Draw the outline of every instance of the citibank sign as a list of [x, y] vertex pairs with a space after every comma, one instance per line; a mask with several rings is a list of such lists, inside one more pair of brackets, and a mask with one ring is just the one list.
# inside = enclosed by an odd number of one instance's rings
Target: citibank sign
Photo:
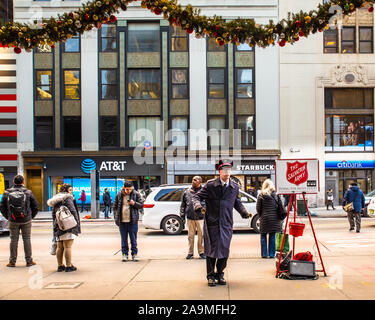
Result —
[[[99, 171], [124, 171], [125, 169], [126, 161], [102, 161], [99, 167]], [[96, 170], [97, 166], [95, 161], [91, 159], [84, 159], [81, 164], [81, 168], [83, 172], [89, 174], [91, 170]]]
[[345, 161], [326, 161], [325, 164], [325, 168], [328, 169], [368, 169], [375, 168], [375, 161], [347, 161], [343, 160]]

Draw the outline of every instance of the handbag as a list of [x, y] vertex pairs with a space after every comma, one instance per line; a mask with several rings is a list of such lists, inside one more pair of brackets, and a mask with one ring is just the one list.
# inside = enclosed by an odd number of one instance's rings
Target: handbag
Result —
[[55, 236], [52, 240], [52, 246], [51, 244], [50, 254], [52, 255], [56, 255], [57, 246], [57, 242]]
[[279, 197], [277, 195], [277, 200], [272, 196], [274, 195], [271, 195], [272, 199], [276, 202], [277, 206], [277, 212], [280, 219], [281, 220], [283, 220], [287, 217], [287, 213], [281, 201], [279, 201]]
[[[281, 233], [276, 233], [276, 251], [280, 252], [281, 251], [281, 247], [284, 233], [280, 232]], [[285, 240], [284, 244], [283, 253], [285, 253], [289, 252], [289, 234], [285, 234]]]
[[354, 210], [353, 203], [353, 202], [349, 203], [344, 206], [344, 211], [346, 212], [350, 212]]

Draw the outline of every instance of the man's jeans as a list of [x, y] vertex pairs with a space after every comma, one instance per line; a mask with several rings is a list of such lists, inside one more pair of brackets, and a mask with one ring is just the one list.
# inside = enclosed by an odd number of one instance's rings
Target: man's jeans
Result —
[[129, 250], [128, 241], [128, 234], [131, 242], [131, 254], [135, 256], [138, 252], [137, 245], [137, 241], [138, 223], [133, 224], [120, 222], [119, 228], [121, 236], [122, 255], [123, 254], [129, 255], [128, 254]]
[[276, 240], [275, 239], [275, 233], [268, 233], [269, 237], [268, 242], [268, 253], [267, 250], [267, 235], [266, 233], [262, 233], [261, 236], [261, 253], [262, 257], [267, 257], [267, 255], [270, 257], [274, 257], [275, 255]]
[[85, 203], [83, 200], [81, 203], [81, 213], [85, 210], [88, 212], [87, 208], [85, 207]]
[[32, 262], [32, 258], [31, 237], [31, 228], [32, 224], [31, 221], [25, 224], [21, 223], [9, 222], [10, 238], [11, 239], [10, 244], [10, 256], [9, 263], [15, 264], [17, 259], [18, 251], [18, 243], [20, 231], [22, 232], [23, 243], [24, 247], [25, 259], [27, 263]]
[[110, 206], [105, 206], [104, 215], [106, 219], [109, 215], [108, 215], [110, 208]]

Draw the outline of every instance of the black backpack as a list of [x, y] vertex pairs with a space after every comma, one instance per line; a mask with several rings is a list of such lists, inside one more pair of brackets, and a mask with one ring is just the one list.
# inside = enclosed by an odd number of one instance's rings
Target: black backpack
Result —
[[9, 192], [7, 200], [9, 219], [10, 220], [14, 222], [24, 222], [26, 210], [26, 195], [24, 191], [19, 189], [10, 189]]

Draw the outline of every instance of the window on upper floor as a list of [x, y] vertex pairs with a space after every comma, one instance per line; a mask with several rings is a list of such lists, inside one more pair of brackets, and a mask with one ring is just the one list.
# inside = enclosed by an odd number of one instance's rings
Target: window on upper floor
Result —
[[53, 96], [53, 91], [52, 70], [35, 70], [35, 92], [36, 100], [51, 100]]
[[208, 68], [208, 82], [207, 80], [208, 88], [208, 98], [211, 99], [216, 99], [214, 98], [222, 99], [226, 97], [225, 83], [226, 81], [225, 72], [225, 68]]
[[161, 117], [154, 117], [150, 116], [148, 117], [128, 117], [129, 124], [128, 122], [129, 138], [129, 147], [136, 147], [140, 145], [143, 145], [145, 141], [150, 141], [152, 146], [160, 146], [160, 138], [157, 124]]
[[227, 45], [219, 46], [221, 45], [217, 44], [216, 39], [211, 37], [207, 39], [207, 51], [210, 52], [225, 52], [226, 50]]
[[53, 117], [41, 117], [37, 116], [39, 117], [35, 117], [35, 149], [38, 150], [54, 149], [53, 142], [53, 135], [54, 137], [53, 130], [54, 126], [53, 125]]
[[221, 137], [222, 130], [226, 129], [226, 116], [214, 116], [210, 115], [209, 117], [208, 115], [208, 124], [209, 134], [208, 143], [210, 147], [218, 147], [222, 145], [224, 145], [224, 141], [222, 141], [222, 135]]
[[78, 70], [64, 70], [64, 99], [71, 100], [79, 100], [80, 98], [80, 71]]
[[236, 71], [236, 97], [240, 99], [246, 99], [253, 98], [253, 69], [249, 68], [237, 68]]
[[118, 88], [117, 73], [117, 69], [100, 69], [100, 86], [99, 84], [100, 92], [100, 99], [103, 100], [116, 100], [118, 95]]
[[175, 117], [171, 117], [171, 144], [175, 146], [184, 147], [188, 146], [188, 117], [186, 116], [173, 116]]
[[68, 53], [75, 53], [80, 52], [80, 36], [81, 35], [77, 34], [76, 35], [66, 41], [63, 45], [63, 52]]
[[128, 23], [128, 44], [127, 46], [128, 52], [160, 52], [160, 27], [159, 23]]
[[173, 52], [184, 52], [189, 51], [189, 38], [187, 32], [179, 27], [175, 26], [171, 26], [170, 29], [170, 50]]
[[160, 99], [161, 91], [161, 78], [160, 69], [128, 69], [128, 93], [129, 99], [147, 100], [152, 99]]
[[171, 80], [172, 84], [171, 97], [173, 99], [187, 99], [189, 98], [188, 77], [188, 70], [189, 69], [186, 68], [182, 69], [171, 69]]
[[100, 52], [116, 52], [117, 50], [117, 45], [116, 24], [108, 23], [107, 24], [103, 24], [101, 28], [98, 30], [100, 30], [99, 37], [99, 48]]
[[236, 119], [236, 129], [240, 129], [241, 131], [241, 147], [244, 148], [255, 148], [255, 131], [254, 120], [255, 122], [254, 116], [237, 116]]
[[103, 148], [113, 148], [118, 147], [118, 117], [114, 116], [101, 116], [100, 119], [100, 146]]
[[13, 0], [1, 0], [0, 3], [0, 22], [1, 24], [5, 24], [7, 22], [13, 21]]

